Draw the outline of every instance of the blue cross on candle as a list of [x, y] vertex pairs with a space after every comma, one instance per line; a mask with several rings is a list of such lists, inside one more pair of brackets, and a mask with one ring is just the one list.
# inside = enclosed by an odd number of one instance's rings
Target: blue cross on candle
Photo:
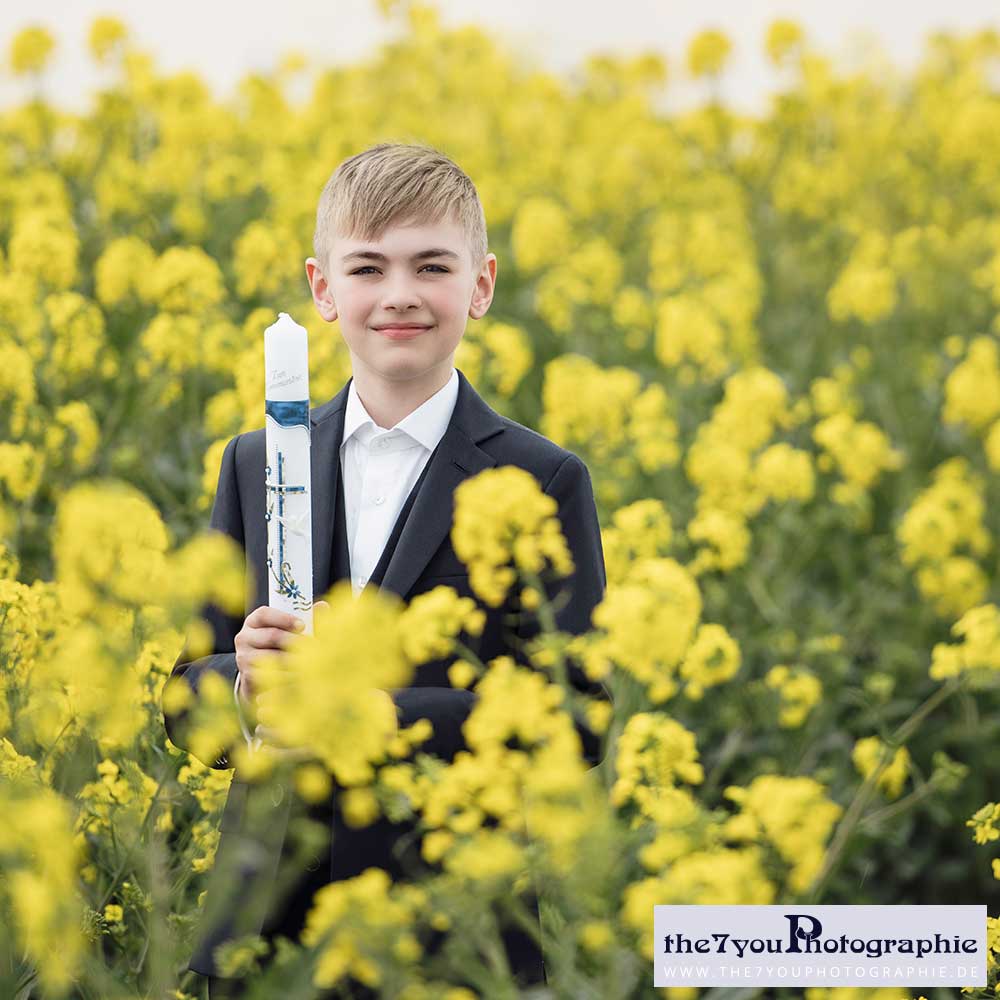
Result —
[[268, 553], [267, 566], [277, 582], [280, 594], [290, 597], [297, 609], [307, 610], [308, 604], [304, 600], [298, 584], [291, 578], [290, 567], [284, 557], [286, 521], [284, 513], [284, 499], [286, 495], [296, 493], [304, 494], [306, 490], [305, 486], [285, 483], [283, 477], [283, 453], [279, 450], [277, 454], [278, 473], [276, 482], [272, 482], [269, 478], [272, 472], [271, 466], [267, 466], [265, 483], [268, 499], [265, 520], [271, 521], [274, 510], [275, 497], [277, 498], [278, 544], [277, 559], [279, 570], [275, 573], [272, 555]]

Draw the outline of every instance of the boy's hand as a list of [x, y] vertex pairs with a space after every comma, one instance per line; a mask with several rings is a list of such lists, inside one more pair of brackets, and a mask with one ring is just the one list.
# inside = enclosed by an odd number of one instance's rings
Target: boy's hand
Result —
[[254, 664], [263, 655], [275, 656], [274, 650], [283, 651], [293, 642], [296, 636], [304, 630], [304, 624], [294, 615], [269, 606], [260, 606], [247, 616], [241, 629], [234, 639], [237, 667], [241, 677], [240, 692], [249, 702], [255, 700], [257, 694], [253, 679]]
[[[268, 606], [263, 606], [254, 610], [245, 620], [244, 625], [235, 640], [237, 665], [242, 677], [240, 693], [253, 708], [255, 718], [268, 719], [268, 703], [277, 692], [258, 692], [252, 685], [253, 663], [268, 650], [267, 655], [275, 656], [274, 650], [280, 650], [279, 657], [304, 627], [303, 623], [293, 615]], [[298, 748], [289, 748], [279, 744], [274, 730], [261, 721], [255, 726], [255, 735], [272, 745], [272, 749], [284, 756], [300, 757], [309, 754]], [[316, 601], [314, 607], [330, 607], [326, 601]]]

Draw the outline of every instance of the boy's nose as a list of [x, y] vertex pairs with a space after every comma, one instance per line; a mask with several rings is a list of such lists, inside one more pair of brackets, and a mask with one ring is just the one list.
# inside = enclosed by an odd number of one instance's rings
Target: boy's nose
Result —
[[408, 276], [388, 280], [382, 304], [385, 310], [384, 315], [392, 315], [401, 321], [407, 321], [409, 317], [419, 306], [421, 301], [418, 291], [412, 285]]

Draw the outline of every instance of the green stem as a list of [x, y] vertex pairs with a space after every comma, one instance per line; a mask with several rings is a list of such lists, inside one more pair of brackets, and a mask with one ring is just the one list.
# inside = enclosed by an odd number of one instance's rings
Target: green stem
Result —
[[501, 901], [506, 912], [525, 932], [529, 934], [534, 942], [540, 947], [542, 946], [542, 933], [538, 920], [533, 917], [521, 899], [514, 897]]
[[909, 807], [921, 801], [931, 794], [937, 788], [936, 783], [932, 780], [927, 782], [903, 798], [872, 813], [862, 818], [859, 822], [860, 827], [876, 826], [880, 823], [896, 815], [906, 811]]
[[746, 586], [747, 592], [752, 599], [757, 609], [770, 625], [775, 625], [781, 621], [782, 613], [780, 608], [767, 592], [761, 580], [753, 575], [749, 575], [746, 580]]
[[64, 724], [60, 731], [52, 742], [45, 750], [38, 759], [37, 763], [40, 769], [44, 764], [71, 724], [77, 720], [75, 714]]
[[701, 787], [701, 794], [707, 797], [716, 787], [721, 776], [732, 759], [736, 756], [743, 745], [745, 734], [744, 729], [737, 729], [728, 732], [719, 753], [717, 761]]
[[461, 658], [476, 667], [481, 675], [486, 672], [486, 666], [481, 659], [473, 650], [456, 638], [454, 641], [454, 650], [459, 653]]
[[960, 676], [950, 679], [944, 684], [920, 706], [916, 709], [912, 715], [899, 726], [889, 741], [889, 745], [894, 749], [907, 741], [923, 720], [928, 715], [950, 696], [960, 690], [964, 682], [964, 677]]
[[[141, 843], [154, 807], [166, 780], [166, 767], [163, 772], [141, 823], [138, 840], [126, 849], [123, 860], [111, 879], [110, 886], [101, 903], [94, 908], [99, 912], [103, 912], [104, 907], [109, 901], [120, 878], [123, 874], [130, 861], [132, 853]], [[114, 836], [114, 828], [112, 824], [111, 828], [112, 836]]]
[[637, 682], [625, 676], [622, 683], [613, 689], [615, 711], [607, 733], [605, 745], [607, 749], [605, 763], [600, 769], [603, 773], [603, 779], [606, 791], [610, 792], [616, 779], [616, 763], [618, 742], [628, 720], [641, 709], [643, 704], [642, 693]]
[[[540, 595], [540, 604], [537, 610], [539, 621], [542, 626], [543, 634], [550, 634], [559, 631], [552, 604], [548, 599], [547, 595], [538, 575], [529, 571], [525, 571], [524, 576]], [[563, 650], [558, 650], [556, 654], [556, 660], [554, 668], [556, 679], [567, 696], [569, 704], [572, 704], [573, 698], [576, 693], [569, 682], [568, 671]]]
[[959, 677], [951, 679], [940, 687], [917, 708], [896, 730], [882, 747], [879, 762], [858, 789], [838, 827], [821, 869], [807, 892], [810, 902], [817, 903], [825, 885], [845, 850], [851, 835], [861, 820], [864, 809], [874, 792], [877, 781], [889, 765], [896, 749], [910, 737], [929, 714], [962, 686], [963, 679]]

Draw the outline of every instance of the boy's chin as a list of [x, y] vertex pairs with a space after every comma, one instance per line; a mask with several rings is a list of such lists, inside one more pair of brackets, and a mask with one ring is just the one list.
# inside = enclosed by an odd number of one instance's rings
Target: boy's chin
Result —
[[394, 381], [404, 380], [425, 374], [430, 369], [436, 366], [435, 362], [422, 355], [414, 354], [409, 357], [403, 356], [404, 352], [399, 352], [395, 355], [390, 354], [364, 360], [366, 367], [375, 374]]
[[440, 345], [431, 350], [432, 344], [419, 345], [411, 343], [402, 347], [398, 345], [381, 345], [383, 349], [367, 350], [363, 353], [357, 352], [355, 355], [364, 365], [372, 370], [402, 374], [407, 372], [417, 374], [452, 363], [454, 351], [444, 353]]

